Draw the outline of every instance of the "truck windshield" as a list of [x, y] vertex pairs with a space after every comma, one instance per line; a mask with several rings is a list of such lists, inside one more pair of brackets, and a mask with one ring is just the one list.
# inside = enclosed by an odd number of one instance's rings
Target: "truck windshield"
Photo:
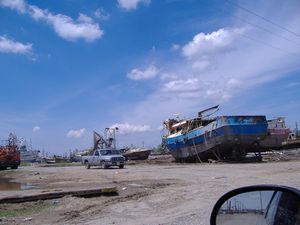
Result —
[[117, 150], [100, 150], [101, 155], [118, 155], [121, 153]]

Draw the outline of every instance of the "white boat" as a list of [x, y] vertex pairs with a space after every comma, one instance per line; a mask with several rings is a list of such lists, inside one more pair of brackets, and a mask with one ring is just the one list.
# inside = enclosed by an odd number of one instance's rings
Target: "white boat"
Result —
[[19, 147], [21, 162], [35, 162], [40, 161], [40, 157], [39, 156], [40, 151], [36, 150], [27, 149], [29, 148], [25, 145], [23, 145]]

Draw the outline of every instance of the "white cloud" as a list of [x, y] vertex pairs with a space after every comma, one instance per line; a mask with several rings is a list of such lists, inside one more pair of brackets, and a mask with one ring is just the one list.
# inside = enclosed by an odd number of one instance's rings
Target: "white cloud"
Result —
[[28, 14], [37, 21], [41, 21], [46, 23], [53, 27], [56, 33], [62, 38], [69, 41], [75, 41], [79, 39], [82, 39], [88, 42], [91, 42], [101, 38], [104, 32], [100, 28], [98, 24], [94, 22], [92, 18], [84, 14], [80, 13], [76, 21], [68, 16], [61, 14], [54, 14], [48, 11], [49, 10], [42, 9], [36, 6], [27, 4], [25, 1], [19, 0], [0, 0], [0, 6], [7, 7], [16, 10], [19, 12]]
[[184, 46], [182, 50], [184, 55], [188, 57], [203, 56], [216, 53], [216, 52], [226, 50], [224, 49], [232, 48], [232, 42], [237, 38], [238, 38], [241, 33], [243, 33], [243, 29], [235, 29], [223, 28], [209, 34], [202, 33], [202, 32], [194, 36], [193, 40]]
[[7, 37], [1, 36], [0, 37], [0, 52], [6, 53], [23, 54], [30, 54], [32, 51], [32, 44], [25, 44], [12, 40], [8, 39]]
[[113, 125], [110, 127], [114, 128], [118, 127], [119, 129], [120, 134], [135, 133], [137, 133], [149, 131], [151, 130], [151, 127], [148, 125], [135, 125], [127, 123], [117, 123]]
[[133, 80], [145, 80], [153, 78], [157, 76], [159, 71], [158, 70], [154, 65], [151, 65], [144, 69], [136, 68], [130, 71], [127, 75], [127, 77]]
[[141, 3], [148, 4], [152, 1], [150, 0], [118, 0], [118, 3], [120, 7], [128, 11], [131, 10], [133, 10], [137, 8], [137, 6]]
[[84, 128], [82, 128], [78, 130], [71, 130], [67, 133], [67, 137], [80, 138], [83, 136], [86, 131], [86, 129]]
[[59, 36], [66, 40], [73, 41], [80, 39], [90, 42], [94, 41], [98, 39], [103, 35], [103, 31], [100, 28], [98, 24], [94, 23], [93, 19], [84, 14], [80, 13], [77, 21], [74, 20], [66, 15], [58, 14], [55, 15], [47, 11], [35, 6], [29, 6], [29, 13], [35, 20], [39, 21], [43, 21], [51, 25]]
[[40, 131], [40, 127], [38, 126], [34, 126], [33, 128], [33, 132], [37, 132]]
[[169, 92], [191, 92], [198, 91], [200, 87], [198, 79], [188, 79], [186, 80], [179, 80], [171, 81], [165, 84], [164, 89], [164, 91]]
[[0, 0], [0, 6], [7, 7], [11, 9], [16, 10], [21, 13], [25, 13], [26, 9], [26, 5], [24, 1], [25, 0]]

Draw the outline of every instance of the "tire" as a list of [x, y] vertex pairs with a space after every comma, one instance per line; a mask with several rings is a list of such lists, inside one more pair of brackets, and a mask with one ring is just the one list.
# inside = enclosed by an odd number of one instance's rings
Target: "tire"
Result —
[[124, 168], [124, 165], [120, 165], [119, 168], [122, 169]]
[[4, 167], [0, 167], [0, 170], [6, 170], [8, 168]]
[[90, 169], [90, 165], [88, 161], [85, 161], [84, 165], [85, 163], [85, 168], [88, 169]]
[[11, 169], [18, 169], [18, 166], [12, 166]]
[[107, 166], [104, 160], [102, 161], [101, 162], [101, 168], [105, 169], [109, 168], [108, 164]]

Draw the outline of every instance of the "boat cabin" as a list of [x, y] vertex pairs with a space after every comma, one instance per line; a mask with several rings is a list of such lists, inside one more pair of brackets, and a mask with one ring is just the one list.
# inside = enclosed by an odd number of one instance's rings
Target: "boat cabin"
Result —
[[211, 119], [193, 118], [195, 119], [187, 120], [183, 120], [179, 121], [172, 119], [170, 119], [164, 122], [164, 123], [166, 127], [169, 132], [169, 135], [175, 134], [181, 132], [181, 133], [185, 133], [198, 128], [201, 127], [205, 126], [214, 121], [216, 119]]

